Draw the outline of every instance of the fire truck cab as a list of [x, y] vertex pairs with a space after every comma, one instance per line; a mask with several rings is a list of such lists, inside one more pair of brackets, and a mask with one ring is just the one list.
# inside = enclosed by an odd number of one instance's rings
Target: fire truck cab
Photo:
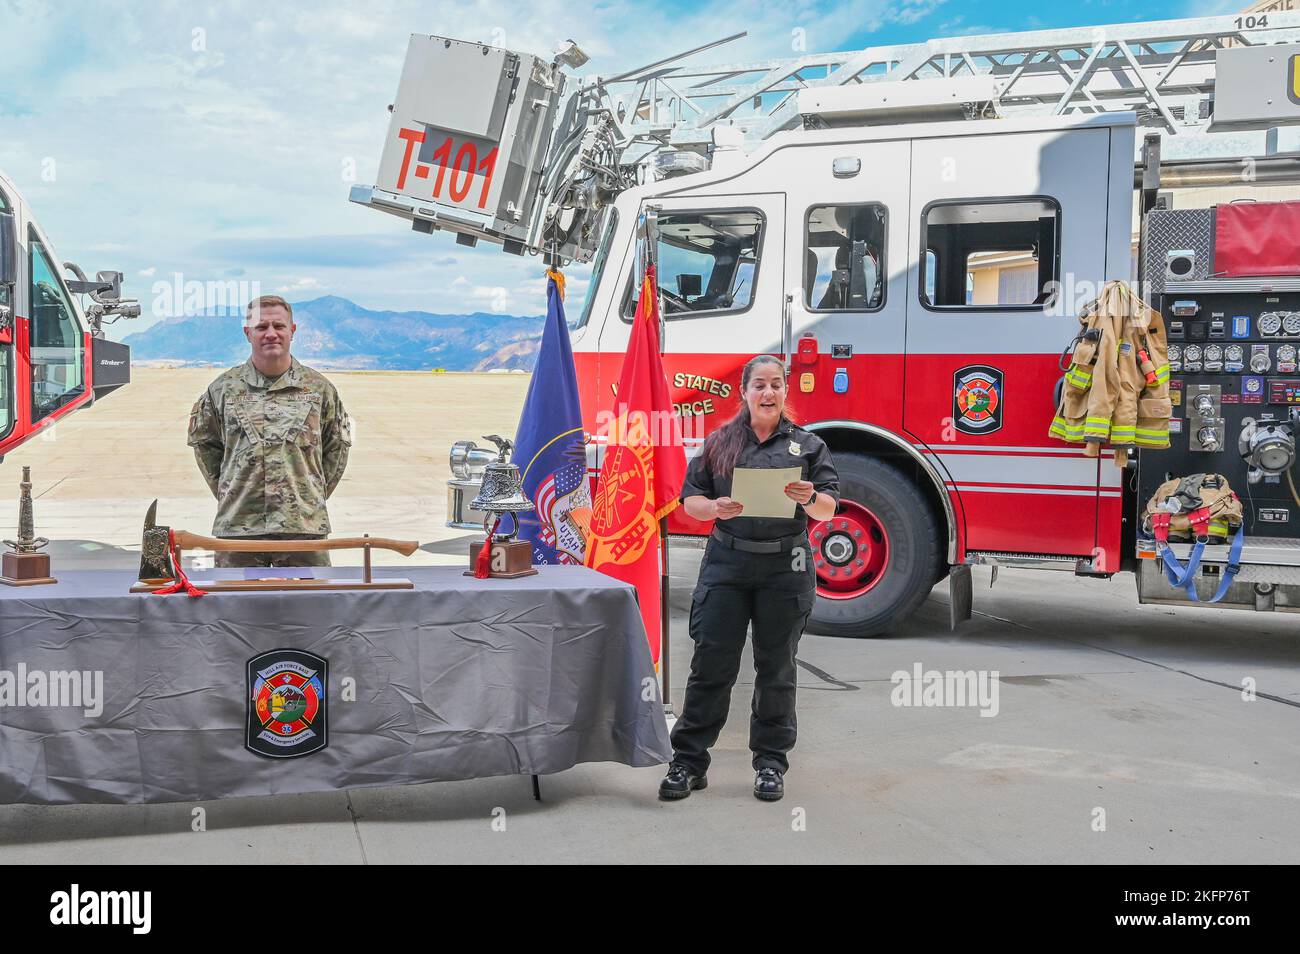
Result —
[[[0, 172], [0, 457], [71, 413], [129, 382], [129, 348], [103, 337], [103, 323], [140, 314], [138, 302], [121, 298], [121, 273], [101, 272], [90, 282], [74, 264], [61, 263], [50, 242], [13, 182]], [[88, 296], [91, 304], [82, 307], [80, 295]]]
[[[839, 472], [843, 501], [836, 518], [811, 527], [820, 593], [812, 624], [823, 632], [876, 633], [912, 611], [949, 568], [981, 555], [1077, 565], [1099, 575], [1118, 571], [1121, 472], [1048, 437], [1062, 347], [1079, 329], [1065, 293], [1131, 275], [1132, 165], [1135, 125], [1131, 114], [1041, 119], [943, 122], [795, 131], [773, 137], [754, 153], [717, 157], [711, 170], [631, 189], [616, 198], [572, 339], [587, 429], [611, 400], [635, 307], [637, 222], [650, 210], [657, 216], [665, 368], [691, 449], [739, 409], [739, 369], [755, 354], [779, 355], [790, 368], [788, 406], [796, 420], [828, 441]], [[700, 536], [709, 531], [679, 510], [669, 518], [670, 533]], [[988, 263], [1018, 262], [989, 274]]]

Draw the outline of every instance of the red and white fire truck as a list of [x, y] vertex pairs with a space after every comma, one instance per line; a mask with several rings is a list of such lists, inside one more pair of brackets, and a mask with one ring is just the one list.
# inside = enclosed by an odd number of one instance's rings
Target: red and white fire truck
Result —
[[[841, 479], [843, 501], [835, 518], [812, 526], [820, 595], [809, 628], [836, 634], [879, 634], [911, 612], [948, 575], [955, 621], [969, 613], [972, 564], [1034, 566], [1100, 577], [1135, 569], [1143, 601], [1189, 599], [1164, 581], [1137, 532], [1140, 489], [1162, 475], [1213, 470], [1254, 491], [1272, 518], [1254, 513], [1242, 572], [1221, 605], [1281, 608], [1300, 604], [1300, 500], [1286, 497], [1277, 456], [1263, 472], [1237, 440], [1244, 409], [1290, 434], [1285, 468], [1294, 464], [1294, 436], [1285, 401], [1246, 409], [1245, 395], [1283, 362], [1285, 337], [1265, 315], [1295, 313], [1295, 339], [1300, 344], [1300, 296], [1271, 283], [1215, 285], [1211, 218], [1174, 222], [1142, 251], [1161, 275], [1151, 302], [1166, 314], [1174, 349], [1208, 353], [1175, 376], [1174, 387], [1216, 388], [1206, 420], [1179, 420], [1169, 451], [1146, 451], [1126, 469], [1049, 437], [1066, 349], [1079, 330], [1078, 311], [1109, 280], [1135, 277], [1135, 230], [1173, 206], [1167, 187], [1232, 185], [1245, 190], [1297, 181], [1295, 158], [1278, 154], [1278, 138], [1300, 115], [1299, 45], [1297, 13], [986, 36], [693, 70], [674, 58], [615, 77], [585, 77], [567, 98], [564, 86], [586, 57], [570, 41], [553, 60], [439, 37], [412, 36], [375, 187], [354, 187], [352, 201], [409, 219], [417, 232], [450, 231], [462, 245], [496, 241], [508, 252], [594, 263], [585, 299], [568, 304], [586, 428], [610, 404], [635, 307], [639, 242], [657, 242], [665, 367], [684, 429], [694, 445], [739, 408], [738, 369], [754, 353], [772, 353], [788, 362], [793, 415], [830, 444]], [[450, 523], [478, 528], [472, 471], [450, 482]], [[1211, 590], [1228, 559], [1225, 547], [1208, 547], [1197, 586]], [[710, 528], [677, 511], [668, 521], [673, 540], [701, 540]], [[1208, 361], [1210, 349], [1233, 350], [1240, 360]]]
[[[72, 263], [61, 263], [27, 203], [9, 178], [0, 173], [0, 457], [70, 414], [129, 382], [129, 347], [105, 338], [102, 324], [141, 313], [137, 301], [121, 298], [121, 272], [101, 272], [91, 281]], [[80, 296], [90, 299], [84, 308]]]

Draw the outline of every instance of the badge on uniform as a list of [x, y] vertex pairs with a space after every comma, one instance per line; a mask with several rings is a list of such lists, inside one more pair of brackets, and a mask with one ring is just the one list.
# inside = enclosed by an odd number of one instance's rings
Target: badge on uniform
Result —
[[801, 448], [800, 444], [792, 440], [789, 444], [789, 452], [791, 455], [798, 456], [801, 454]]

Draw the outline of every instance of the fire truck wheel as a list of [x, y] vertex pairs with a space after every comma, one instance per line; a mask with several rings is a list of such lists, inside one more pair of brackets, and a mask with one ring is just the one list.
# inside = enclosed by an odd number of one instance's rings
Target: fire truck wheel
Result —
[[879, 459], [849, 452], [834, 453], [842, 502], [835, 518], [810, 525], [819, 595], [807, 624], [807, 632], [825, 635], [863, 637], [883, 634], [911, 615], [935, 585], [935, 566], [940, 563], [940, 530], [922, 494], [903, 473]]

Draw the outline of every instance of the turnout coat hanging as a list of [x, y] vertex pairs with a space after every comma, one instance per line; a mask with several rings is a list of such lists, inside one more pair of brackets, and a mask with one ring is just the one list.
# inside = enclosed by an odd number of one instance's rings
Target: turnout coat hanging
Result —
[[1079, 319], [1083, 327], [1074, 342], [1070, 365], [1065, 375], [1060, 401], [1049, 430], [1050, 436], [1070, 442], [1084, 443], [1089, 456], [1096, 456], [1103, 442], [1118, 447], [1168, 447], [1171, 410], [1166, 336], [1162, 318], [1121, 281], [1108, 282], [1096, 300], [1081, 310]]

